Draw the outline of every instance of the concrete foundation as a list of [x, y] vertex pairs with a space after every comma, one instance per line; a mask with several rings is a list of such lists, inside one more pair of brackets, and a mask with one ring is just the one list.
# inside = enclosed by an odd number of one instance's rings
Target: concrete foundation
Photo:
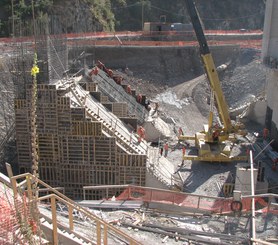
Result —
[[[242, 195], [251, 195], [251, 169], [249, 164], [247, 163], [238, 163], [236, 173], [235, 190], [237, 191], [241, 191]], [[256, 187], [258, 171], [259, 170], [254, 168], [254, 173], [253, 171], [254, 179], [254, 183], [255, 187]]]

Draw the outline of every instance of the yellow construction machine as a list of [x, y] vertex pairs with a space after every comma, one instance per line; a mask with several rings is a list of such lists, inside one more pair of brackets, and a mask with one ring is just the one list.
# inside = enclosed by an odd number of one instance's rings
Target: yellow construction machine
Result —
[[[195, 144], [198, 150], [198, 155], [185, 155], [183, 160], [191, 160], [215, 162], [230, 162], [236, 160], [246, 160], [247, 156], [231, 156], [231, 148], [237, 134], [244, 134], [243, 125], [240, 123], [232, 123], [229, 113], [228, 108], [221, 86], [217, 71], [211, 54], [206, 40], [198, 14], [193, 0], [185, 0], [186, 6], [200, 47], [200, 55], [210, 84], [211, 92], [210, 110], [208, 124], [204, 126], [204, 130], [195, 134], [195, 136], [179, 136], [179, 140], [195, 140]], [[213, 119], [213, 113], [214, 99], [216, 99], [216, 105], [221, 123], [222, 125], [214, 124]]]

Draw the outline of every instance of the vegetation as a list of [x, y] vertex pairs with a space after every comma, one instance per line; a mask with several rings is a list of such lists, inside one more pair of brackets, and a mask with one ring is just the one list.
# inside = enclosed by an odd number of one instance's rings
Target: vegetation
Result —
[[[166, 17], [166, 22], [176, 22], [185, 23], [189, 21], [185, 7], [184, 0], [168, 1], [170, 0], [74, 0], [1, 0], [0, 3], [0, 36], [10, 36], [12, 32], [11, 24], [12, 20], [17, 23], [18, 20], [25, 24], [27, 20], [32, 20], [33, 16], [33, 10], [36, 18], [42, 18], [45, 13], [52, 16], [56, 16], [64, 32], [91, 31], [141, 30], [143, 22], [160, 21], [161, 16]], [[261, 0], [243, 0], [239, 2], [232, 0], [221, 1], [217, 0], [210, 0], [206, 1], [200, 0], [195, 0], [201, 18], [206, 29], [260, 29], [263, 27], [264, 9], [264, 2]], [[12, 15], [12, 2], [13, 4], [13, 18]]]

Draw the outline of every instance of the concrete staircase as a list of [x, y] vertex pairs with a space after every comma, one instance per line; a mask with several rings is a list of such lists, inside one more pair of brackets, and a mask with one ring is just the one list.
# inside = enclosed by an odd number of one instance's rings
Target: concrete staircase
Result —
[[129, 154], [142, 154], [147, 155], [147, 171], [155, 178], [165, 186], [165, 188], [173, 188], [173, 186], [182, 186], [181, 180], [178, 175], [173, 174], [175, 170], [171, 163], [167, 159], [163, 157], [159, 157], [158, 152], [158, 148], [154, 148], [149, 146], [146, 141], [142, 140], [140, 144], [138, 144], [138, 139], [127, 126], [124, 122], [123, 122], [116, 116], [98, 101], [94, 97], [90, 96], [90, 93], [82, 88], [79, 84], [79, 78], [68, 84], [68, 93], [64, 95], [70, 97], [71, 99], [72, 106], [85, 108], [86, 114], [91, 119], [102, 123], [102, 133], [108, 137], [115, 137], [117, 145], [125, 152]]
[[134, 97], [126, 92], [124, 88], [120, 85], [118, 84], [103, 71], [99, 69], [98, 75], [92, 77], [93, 81], [97, 82], [98, 84], [98, 90], [104, 95], [108, 96], [109, 100], [115, 102], [126, 102], [128, 106], [128, 111], [130, 115], [135, 114], [138, 119], [138, 120], [141, 124], [144, 122], [145, 118], [148, 113], [144, 106], [138, 103]]
[[183, 185], [183, 181], [177, 173], [173, 173], [175, 172], [175, 167], [168, 159], [164, 157], [159, 155], [159, 149], [155, 147], [149, 147], [148, 154], [148, 161], [147, 170], [149, 174], [150, 174], [160, 182], [167, 189], [171, 189], [175, 188], [182, 189]]
[[86, 91], [79, 85], [73, 82], [70, 87], [71, 93], [66, 95], [71, 96], [71, 100], [73, 105], [85, 108], [87, 116], [92, 118], [94, 120], [101, 122], [103, 126], [103, 131], [107, 136], [116, 138], [117, 145], [121, 147], [121, 149], [128, 153], [133, 154], [146, 154], [148, 148], [147, 144], [144, 140], [139, 144], [137, 144], [138, 139], [128, 128], [126, 124], [124, 123], [116, 116], [95, 99]]
[[[92, 241], [84, 237], [84, 235], [78, 233], [73, 231], [70, 231], [70, 229], [58, 223], [58, 227], [57, 231], [59, 244], [70, 245], [88, 245], [97, 244], [96, 241]], [[51, 218], [45, 215], [41, 214], [42, 218], [40, 218], [40, 223], [43, 234], [46, 236], [49, 241], [53, 241], [53, 226]]]
[[[35, 202], [39, 209], [39, 216], [41, 227], [43, 234], [39, 234], [40, 238], [43, 236], [54, 245], [63, 244], [67, 245], [104, 244], [132, 244], [136, 245], [142, 244], [132, 238], [132, 237], [108, 223], [94, 214], [88, 209], [83, 207], [47, 184], [29, 173], [22, 174], [14, 177], [10, 165], [6, 164], [9, 175], [9, 186], [13, 192], [12, 196], [16, 196], [19, 198], [23, 198], [22, 193], [27, 193], [27, 197], [25, 203], [18, 203], [32, 208]], [[41, 194], [39, 198], [35, 198], [31, 183], [34, 183], [35, 179], [38, 181], [38, 186], [44, 190], [46, 189], [49, 194], [43, 195]], [[24, 208], [18, 206], [19, 210], [24, 210]], [[30, 212], [30, 217], [33, 217]]]

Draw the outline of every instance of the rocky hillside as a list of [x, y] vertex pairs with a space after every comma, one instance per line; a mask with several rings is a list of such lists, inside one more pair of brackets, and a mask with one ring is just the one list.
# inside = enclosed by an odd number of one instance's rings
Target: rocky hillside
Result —
[[[215, 0], [195, 0], [198, 11], [206, 29], [261, 29], [263, 26], [265, 4], [263, 0], [244, 0], [240, 1], [228, 0], [223, 1]], [[127, 0], [126, 8], [114, 9], [117, 22], [116, 25], [117, 29], [124, 30], [137, 30], [141, 29], [142, 23], [142, 6], [143, 8], [144, 22], [153, 21], [159, 21], [161, 15], [166, 15], [166, 22], [178, 22], [185, 23], [189, 21], [185, 5], [185, 0], [177, 0], [173, 1], [163, 0], [146, 0], [138, 2], [137, 0]]]
[[[105, 1], [97, 0], [58, 0], [54, 1], [48, 0], [40, 0], [34, 4], [35, 12], [35, 17], [40, 18], [45, 12], [52, 17], [52, 26], [61, 26], [62, 31], [67, 33], [76, 32], [127, 30], [137, 31], [142, 29], [142, 22], [155, 22], [160, 21], [161, 16], [166, 17], [166, 22], [181, 23], [186, 23], [189, 21], [185, 6], [184, 0], [171, 1], [167, 0], [109, 0]], [[206, 29], [263, 29], [264, 9], [265, 5], [263, 0], [244, 0], [240, 1], [228, 0], [223, 1], [215, 0], [195, 0], [200, 16]], [[21, 21], [21, 26], [28, 26], [26, 20], [32, 20], [32, 5], [30, 0], [14, 0], [14, 11], [17, 22]], [[12, 34], [11, 25], [11, 11], [10, 1], [4, 0], [0, 2], [0, 36], [8, 36]]]

